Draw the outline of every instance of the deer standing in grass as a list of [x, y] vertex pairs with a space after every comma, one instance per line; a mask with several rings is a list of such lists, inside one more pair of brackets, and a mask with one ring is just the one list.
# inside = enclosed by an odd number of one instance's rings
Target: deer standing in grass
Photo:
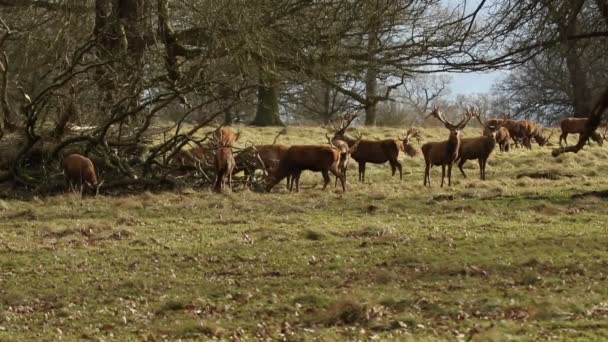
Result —
[[231, 128], [219, 127], [214, 134], [214, 141], [216, 148], [215, 153], [214, 164], [216, 171], [216, 179], [214, 189], [217, 192], [221, 192], [225, 187], [227, 182], [229, 188], [232, 189], [232, 176], [236, 163], [232, 151], [232, 147], [234, 143], [238, 138], [238, 133]]
[[346, 192], [345, 179], [338, 167], [340, 159], [340, 152], [337, 148], [326, 145], [292, 145], [287, 151], [284, 157], [280, 160], [278, 168], [274, 175], [271, 175], [271, 181], [267, 189], [269, 191], [284, 178], [290, 175], [295, 179], [296, 192], [299, 192], [300, 188], [299, 178], [302, 171], [307, 170], [321, 172], [324, 180], [323, 191], [330, 182], [329, 171], [340, 179], [343, 192]]
[[[585, 132], [586, 126], [588, 122], [588, 118], [565, 118], [560, 123], [561, 133], [559, 139], [559, 145], [562, 146], [562, 139], [566, 145], [568, 145], [567, 140], [568, 134], [581, 134]], [[596, 130], [590, 136], [591, 139], [596, 142], [599, 146], [603, 146], [603, 141], [605, 138], [605, 133], [604, 136], [600, 135]]]
[[429, 142], [424, 144], [421, 148], [425, 161], [425, 165], [424, 186], [431, 186], [430, 177], [430, 172], [433, 165], [441, 165], [442, 169], [442, 176], [441, 187], [443, 187], [445, 174], [446, 165], [448, 170], [448, 185], [451, 186], [451, 174], [453, 163], [457, 159], [458, 155], [461, 136], [461, 131], [467, 124], [472, 117], [469, 111], [467, 110], [463, 119], [456, 125], [452, 124], [444, 118], [442, 112], [435, 106], [429, 115], [425, 119], [432, 116], [438, 119], [450, 131], [448, 140], [440, 142]]
[[[400, 143], [393, 139], [387, 139], [378, 141], [368, 140], [360, 140], [356, 150], [352, 152], [351, 156], [358, 164], [358, 171], [359, 181], [364, 182], [365, 178], [366, 163], [384, 164], [388, 161], [390, 164], [393, 177], [398, 169], [401, 180], [402, 178], [402, 166], [398, 159], [400, 148]], [[355, 113], [344, 116], [333, 122], [331, 127], [327, 130], [334, 134], [332, 140], [341, 140], [346, 142], [351, 149], [357, 143], [358, 139], [350, 137], [346, 134], [346, 130], [356, 117]]]
[[[351, 157], [352, 153], [356, 150], [361, 140], [361, 136], [357, 136], [357, 142], [353, 146], [349, 146], [347, 142], [339, 139], [333, 139], [326, 135], [329, 145], [336, 148], [340, 151], [340, 160], [338, 166], [339, 171], [343, 176], [345, 180], [348, 167]], [[334, 186], [336, 186], [339, 178], [336, 177]]]
[[62, 164], [63, 172], [67, 182], [69, 190], [75, 192], [76, 190], [76, 185], [79, 185], [79, 191], [82, 195], [85, 185], [97, 196], [100, 188], [104, 181], [102, 180], [98, 182], [98, 179], [96, 174], [94, 165], [91, 160], [79, 154], [71, 154], [63, 158]]
[[484, 135], [479, 137], [469, 138], [462, 138], [460, 141], [460, 145], [457, 159], [458, 163], [458, 167], [464, 178], [468, 178], [463, 170], [463, 166], [467, 160], [472, 160], [477, 159], [479, 163], [480, 173], [480, 178], [485, 181], [486, 177], [486, 167], [488, 158], [494, 149], [496, 144], [496, 139], [497, 127], [488, 125], [482, 121], [479, 115], [479, 112], [471, 110], [470, 114], [475, 117], [484, 128]]

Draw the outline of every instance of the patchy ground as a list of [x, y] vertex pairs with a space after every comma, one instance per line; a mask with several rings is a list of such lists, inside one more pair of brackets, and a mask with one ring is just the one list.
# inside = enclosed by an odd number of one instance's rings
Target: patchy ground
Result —
[[[467, 180], [455, 169], [452, 188], [439, 189], [440, 170], [433, 169], [434, 188], [423, 188], [423, 159], [404, 159], [404, 180], [390, 176], [389, 165], [369, 167], [366, 184], [356, 184], [356, 164], [349, 172], [349, 192], [320, 191], [321, 175], [307, 173], [303, 178], [304, 191], [293, 195], [278, 187], [270, 194], [242, 191], [224, 195], [186, 189], [180, 193], [151, 193], [122, 197], [103, 196], [83, 199], [67, 195], [23, 201], [0, 200], [0, 340], [110, 339], [133, 340], [218, 339], [440, 339], [508, 340], [513, 339], [607, 339], [608, 328], [608, 201], [599, 190], [608, 190], [608, 148], [588, 147], [580, 153], [551, 158], [549, 148], [534, 147], [532, 151], [517, 150], [509, 155], [495, 151], [488, 164], [488, 181], [479, 182], [476, 162], [467, 162]], [[325, 141], [322, 129], [292, 128], [282, 142]], [[245, 130], [243, 141], [270, 142], [276, 130]], [[369, 135], [377, 137], [397, 136], [398, 130], [376, 129]], [[428, 129], [425, 140], [442, 138], [444, 131]]]

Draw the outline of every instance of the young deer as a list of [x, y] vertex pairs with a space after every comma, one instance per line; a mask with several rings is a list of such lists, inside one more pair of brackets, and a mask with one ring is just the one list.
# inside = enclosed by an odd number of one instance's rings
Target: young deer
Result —
[[446, 165], [448, 169], [448, 185], [451, 186], [451, 172], [453, 164], [458, 156], [461, 135], [461, 131], [467, 124], [472, 117], [469, 111], [467, 110], [463, 119], [456, 125], [452, 124], [444, 118], [441, 111], [435, 106], [431, 112], [426, 118], [433, 116], [443, 123], [450, 132], [448, 140], [440, 142], [429, 142], [424, 144], [421, 148], [425, 161], [425, 165], [424, 186], [430, 186], [430, 171], [433, 165], [442, 165], [442, 177], [441, 186], [443, 188]]
[[[390, 164], [393, 177], [398, 169], [401, 180], [402, 178], [402, 166], [398, 159], [400, 148], [399, 143], [393, 139], [387, 139], [378, 141], [366, 140], [359, 140], [359, 144], [355, 151], [351, 154], [352, 158], [358, 163], [359, 181], [364, 182], [365, 178], [366, 163], [384, 164], [388, 161]], [[344, 141], [352, 148], [357, 143], [358, 139], [353, 138], [346, 135], [346, 130], [356, 117], [355, 113], [350, 115], [346, 115], [333, 122], [330, 128], [328, 128], [329, 132], [334, 134], [332, 140], [340, 140]]]
[[79, 154], [71, 154], [63, 158], [62, 164], [63, 172], [67, 182], [70, 191], [76, 191], [76, 185], [79, 184], [79, 191], [82, 195], [84, 188], [84, 184], [97, 196], [100, 188], [104, 181], [102, 180], [98, 182], [97, 176], [95, 172], [95, 167], [91, 160]]
[[486, 180], [486, 166], [488, 158], [494, 149], [496, 144], [496, 138], [497, 126], [490, 126], [482, 121], [477, 111], [473, 111], [472, 114], [484, 128], [484, 135], [479, 137], [469, 138], [462, 138], [460, 141], [459, 153], [457, 158], [459, 170], [466, 179], [467, 177], [463, 169], [463, 166], [467, 160], [477, 159], [479, 161], [480, 177], [482, 180]]

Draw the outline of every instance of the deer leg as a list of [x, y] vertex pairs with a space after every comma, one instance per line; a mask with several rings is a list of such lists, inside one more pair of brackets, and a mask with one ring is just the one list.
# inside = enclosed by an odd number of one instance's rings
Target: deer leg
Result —
[[345, 186], [345, 177], [343, 172], [334, 167], [331, 167], [329, 171], [333, 173], [335, 176], [337, 182], [337, 179], [340, 179], [343, 191], [344, 192], [346, 191]]
[[300, 193], [300, 183], [301, 171], [297, 171], [295, 176], [296, 180], [296, 192]]
[[399, 172], [400, 180], [402, 180], [402, 167], [401, 163], [397, 160], [395, 160], [395, 164]]
[[478, 160], [480, 172], [480, 178], [481, 180], [485, 180], [485, 176], [484, 172], [485, 172], [484, 168], [485, 164], [484, 160], [481, 158], [478, 159]]
[[446, 164], [442, 165], [442, 178], [440, 187], [443, 187], [445, 175], [445, 165]]
[[359, 180], [360, 182], [364, 182], [365, 172], [365, 162], [359, 162]]
[[425, 166], [424, 181], [424, 186], [427, 186], [427, 181], [428, 179], [428, 184], [429, 188], [431, 186], [430, 181], [430, 164], [427, 162], [425, 162]]
[[466, 160], [462, 159], [461, 159], [458, 164], [458, 167], [464, 178], [468, 178], [467, 177], [463, 169], [463, 165], [465, 164]]
[[325, 190], [327, 186], [330, 182], [331, 180], [329, 175], [329, 171], [327, 170], [322, 170], [321, 172], [324, 180], [324, 184], [322, 190]]
[[449, 163], [447, 168], [448, 168], [447, 174], [448, 180], [448, 186], [451, 186], [451, 176], [453, 163]]

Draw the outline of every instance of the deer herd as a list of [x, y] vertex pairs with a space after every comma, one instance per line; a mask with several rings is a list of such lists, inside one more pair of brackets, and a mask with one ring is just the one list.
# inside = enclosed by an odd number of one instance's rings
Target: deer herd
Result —
[[[276, 144], [277, 139], [285, 130], [279, 133], [272, 144], [249, 146], [236, 155], [232, 153], [240, 133], [229, 127], [220, 127], [213, 131], [211, 142], [208, 146], [200, 145], [189, 150], [180, 150], [172, 157], [175, 164], [199, 167], [203, 164], [214, 166], [216, 175], [213, 190], [217, 192], [232, 188], [232, 175], [238, 172], [245, 172], [245, 185], [250, 185], [256, 170], [262, 170], [267, 180], [266, 190], [270, 191], [285, 178], [288, 190], [300, 192], [300, 174], [306, 170], [321, 173], [324, 181], [322, 190], [330, 183], [330, 173], [335, 176], [335, 187], [340, 180], [342, 191], [346, 192], [346, 173], [351, 158], [358, 163], [358, 181], [365, 182], [366, 163], [381, 164], [389, 163], [393, 177], [398, 169], [400, 180], [403, 175], [402, 166], [398, 158], [400, 151], [413, 156], [418, 152], [411, 144], [412, 139], [421, 140], [421, 132], [415, 128], [409, 128], [398, 139], [372, 140], [363, 139], [360, 134], [349, 136], [346, 132], [357, 116], [349, 113], [328, 124], [327, 144], [303, 145], [290, 145]], [[446, 140], [426, 143], [421, 146], [425, 164], [423, 186], [431, 186], [430, 175], [432, 166], [442, 166], [441, 188], [443, 187], [447, 170], [447, 185], [451, 186], [451, 175], [453, 166], [456, 162], [460, 171], [466, 179], [463, 166], [467, 160], [478, 160], [481, 180], [486, 180], [486, 162], [497, 144], [501, 152], [510, 152], [512, 144], [530, 149], [532, 139], [542, 147], [549, 141], [551, 135], [545, 137], [542, 126], [531, 120], [514, 120], [508, 115], [483, 121], [478, 111], [473, 108], [467, 108], [459, 123], [454, 124], [447, 120], [439, 108], [435, 107], [425, 118], [433, 117], [442, 123], [449, 132]], [[62, 167], [69, 190], [74, 191], [88, 189], [96, 195], [104, 181], [98, 179], [94, 166], [91, 160], [79, 154], [70, 154], [63, 158]], [[579, 134], [584, 131], [587, 118], [566, 118], [560, 122], [561, 133], [558, 144], [567, 143], [567, 134]], [[482, 125], [483, 133], [480, 137], [462, 138], [462, 131], [473, 117]], [[608, 133], [608, 128], [604, 128], [603, 134], [596, 132], [590, 138], [601, 146]]]

